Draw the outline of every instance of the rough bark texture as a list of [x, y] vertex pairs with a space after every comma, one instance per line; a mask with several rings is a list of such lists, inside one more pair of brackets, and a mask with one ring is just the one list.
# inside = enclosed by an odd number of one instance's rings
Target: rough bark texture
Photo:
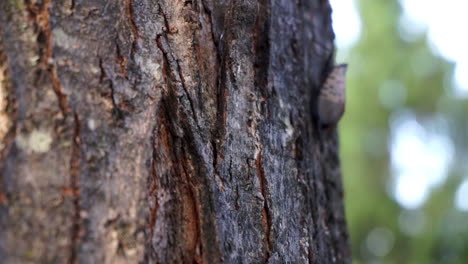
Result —
[[333, 49], [329, 2], [324, 0], [0, 0], [0, 259], [5, 263], [348, 263], [350, 259], [342, 201], [343, 196], [335, 130], [319, 131], [312, 111], [325, 72], [329, 70]]

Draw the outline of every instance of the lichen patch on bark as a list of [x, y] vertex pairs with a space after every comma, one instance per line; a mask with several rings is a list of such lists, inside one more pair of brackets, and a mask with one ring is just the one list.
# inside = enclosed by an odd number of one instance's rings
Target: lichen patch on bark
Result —
[[17, 146], [28, 151], [39, 153], [44, 153], [50, 150], [51, 145], [53, 141], [53, 136], [50, 131], [34, 129], [30, 134], [22, 135], [17, 136], [16, 141]]

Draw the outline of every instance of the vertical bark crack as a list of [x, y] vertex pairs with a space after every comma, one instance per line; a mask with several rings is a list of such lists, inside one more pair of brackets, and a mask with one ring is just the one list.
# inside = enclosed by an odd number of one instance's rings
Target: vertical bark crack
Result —
[[[181, 70], [180, 65], [176, 58], [171, 54], [169, 45], [168, 45], [166, 36], [162, 35], [158, 35], [156, 39], [157, 45], [160, 50], [167, 65], [169, 69], [169, 80], [177, 82], [175, 83], [179, 83], [187, 99], [190, 109], [188, 109], [191, 113], [191, 115], [199, 131], [202, 131], [200, 126], [198, 120], [194, 106], [194, 105], [186, 87], [184, 78]], [[177, 95], [179, 91], [175, 91]]]
[[255, 76], [255, 81], [254, 85], [262, 95], [265, 95], [267, 91], [269, 66], [270, 64], [270, 41], [269, 37], [270, 19], [270, 5], [269, 0], [258, 0], [259, 8], [258, 14], [256, 20], [253, 35], [253, 44], [255, 52], [254, 70]]
[[149, 196], [154, 198], [153, 199], [154, 204], [150, 209], [150, 217], [149, 221], [150, 233], [150, 238], [153, 238], [154, 234], [154, 228], [156, 221], [157, 216], [158, 214], [159, 204], [157, 194], [158, 188], [158, 184], [157, 180], [158, 178], [156, 170], [156, 147], [154, 138], [159, 135], [157, 133], [157, 129], [156, 126], [153, 130], [152, 140], [152, 144], [151, 144], [153, 152], [152, 156], [150, 172], [151, 180], [149, 188]]
[[137, 47], [137, 42], [140, 38], [141, 40], [141, 35], [137, 25], [135, 21], [133, 5], [133, 0], [126, 0], [126, 11], [129, 22], [133, 36], [134, 37], [132, 41], [132, 48], [131, 50], [132, 54], [134, 53]]
[[117, 41], [115, 41], [116, 51], [115, 61], [119, 67], [119, 71], [122, 76], [126, 79], [128, 80], [127, 64], [128, 62], [127, 58], [122, 54], [120, 47]]
[[197, 256], [196, 248], [199, 244], [200, 236], [200, 222], [198, 206], [197, 202], [198, 200], [196, 196], [196, 191], [194, 187], [194, 183], [190, 179], [189, 172], [187, 171], [186, 164], [188, 160], [185, 156], [182, 161], [180, 161], [185, 179], [186, 184], [188, 187], [189, 198], [191, 205], [183, 205], [186, 206], [191, 206], [193, 209], [193, 214], [187, 217], [187, 214], [185, 220], [190, 224], [194, 225], [193, 228], [195, 230], [190, 230], [186, 236], [193, 242], [192, 248], [190, 248], [192, 255], [192, 263], [200, 263], [200, 258], [203, 254], [201, 247], [199, 252], [200, 256]]
[[268, 263], [270, 258], [272, 249], [271, 226], [272, 226], [271, 219], [271, 213], [268, 204], [268, 191], [267, 182], [265, 174], [263, 167], [262, 158], [262, 154], [263, 150], [261, 149], [256, 158], [255, 163], [259, 180], [260, 186], [260, 190], [264, 200], [263, 202], [262, 217], [264, 226], [265, 240], [264, 242], [265, 246], [265, 254], [264, 263]]
[[39, 46], [39, 71], [45, 70], [49, 75], [52, 84], [52, 88], [57, 98], [59, 108], [65, 121], [68, 117], [73, 118], [73, 130], [69, 174], [70, 180], [69, 187], [71, 191], [73, 202], [73, 215], [71, 219], [71, 225], [69, 263], [77, 263], [77, 249], [81, 231], [81, 218], [79, 178], [80, 172], [81, 155], [80, 144], [80, 121], [77, 113], [72, 111], [72, 109], [68, 102], [68, 99], [63, 90], [57, 71], [53, 57], [53, 50], [52, 31], [50, 21], [50, 10], [51, 0], [43, 0], [42, 5], [29, 1], [26, 2], [27, 9], [33, 21], [37, 25], [38, 31], [38, 35], [37, 39]]
[[[106, 69], [108, 67], [105, 67], [101, 58], [99, 58], [100, 79], [100, 83], [107, 80], [109, 81], [109, 86], [110, 94], [105, 94], [108, 98], [110, 97], [113, 109], [113, 113], [118, 119], [122, 119], [122, 115], [123, 115], [122, 111], [116, 101], [115, 96], [116, 98], [115, 92], [114, 83], [114, 77], [112, 76], [112, 71], [109, 71], [111, 74], [111, 76], [109, 76], [108, 72]], [[117, 59], [118, 57], [119, 52], [117, 48]]]
[[27, 1], [27, 7], [30, 15], [38, 27], [38, 41], [40, 45], [41, 55], [39, 61], [40, 66], [48, 72], [52, 82], [52, 87], [57, 97], [59, 107], [65, 119], [70, 109], [67, 101], [67, 97], [64, 93], [57, 72], [53, 58], [53, 49], [52, 34], [50, 22], [50, 8], [51, 0], [44, 0], [41, 6], [37, 4]]
[[[253, 48], [255, 53], [254, 64], [254, 86], [259, 94], [264, 98], [266, 97], [268, 82], [268, 77], [270, 61], [269, 25], [270, 13], [270, 5], [269, 0], [258, 0], [258, 11], [253, 32]], [[259, 179], [261, 193], [264, 199], [264, 204], [262, 212], [266, 239], [265, 244], [266, 249], [264, 263], [268, 263], [273, 249], [272, 235], [271, 233], [272, 225], [271, 214], [268, 202], [268, 184], [263, 167], [262, 159], [263, 149], [261, 148], [256, 158], [255, 162]], [[257, 105], [258, 111], [262, 111], [261, 105]], [[258, 137], [257, 140], [261, 140]]]
[[[173, 130], [173, 126], [178, 126], [178, 120], [171, 111], [178, 102], [171, 95], [167, 100], [163, 100], [153, 134], [152, 144], [153, 148], [153, 157], [149, 187], [149, 193], [154, 202], [151, 206], [149, 215], [150, 235], [150, 244], [155, 237], [164, 237], [164, 234], [155, 234], [155, 232], [161, 232], [162, 230], [155, 231], [156, 225], [163, 226], [169, 225], [177, 233], [176, 237], [181, 239], [177, 245], [164, 246], [164, 249], [178, 252], [180, 258], [184, 259], [184, 263], [202, 263], [201, 259], [204, 253], [201, 245], [200, 236], [201, 232], [200, 207], [198, 193], [195, 183], [194, 176], [199, 171], [194, 171], [189, 149], [185, 149], [185, 142], [186, 138], [180, 137]], [[158, 204], [159, 192], [166, 194], [168, 190], [177, 202], [172, 205], [165, 205], [160, 209]], [[173, 205], [180, 210], [170, 220], [166, 217], [173, 212]], [[161, 222], [157, 222], [158, 210], [161, 210]], [[162, 167], [167, 166], [159, 176], [157, 169]], [[177, 223], [175, 226], [166, 222], [167, 220]], [[152, 253], [147, 250], [148, 257]], [[172, 179], [167, 182], [166, 177]], [[158, 185], [161, 178], [161, 186]], [[167, 230], [163, 232], [171, 232]]]
[[194, 106], [194, 104], [188, 92], [188, 90], [186, 86], [184, 77], [178, 60], [175, 60], [177, 67], [177, 72], [178, 72], [182, 87], [186, 95], [189, 102], [192, 113], [194, 120], [197, 125], [198, 128], [201, 132], [201, 129], [199, 125], [197, 115]]
[[79, 180], [81, 159], [80, 138], [80, 132], [81, 126], [79, 118], [77, 113], [73, 113], [74, 115], [74, 125], [72, 150], [70, 164], [70, 187], [72, 191], [73, 195], [73, 199], [74, 213], [71, 234], [70, 252], [69, 263], [73, 264], [77, 262], [77, 249], [81, 231], [81, 216], [80, 193]]

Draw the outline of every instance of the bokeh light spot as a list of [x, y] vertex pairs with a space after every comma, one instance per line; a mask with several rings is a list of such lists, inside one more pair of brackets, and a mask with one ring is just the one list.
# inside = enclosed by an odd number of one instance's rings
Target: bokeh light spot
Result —
[[398, 222], [400, 230], [404, 232], [406, 234], [410, 236], [415, 236], [423, 232], [425, 228], [426, 218], [425, 220], [425, 215], [422, 211], [418, 210], [413, 210], [409, 211], [403, 210], [400, 214], [398, 218]]
[[379, 100], [383, 106], [390, 110], [403, 106], [406, 100], [407, 93], [406, 88], [400, 81], [396, 80], [387, 80], [380, 86], [379, 91]]
[[411, 113], [403, 113], [398, 115], [392, 122], [391, 156], [391, 160], [394, 173], [394, 197], [401, 206], [407, 209], [415, 209], [423, 205], [427, 199], [431, 189], [443, 183], [447, 176], [450, 163], [453, 156], [453, 147], [446, 135], [429, 130], [419, 124]]
[[333, 9], [332, 17], [333, 23], [333, 27], [336, 37], [336, 43], [339, 49], [342, 48], [349, 48], [359, 40], [361, 33], [361, 29], [362, 25], [359, 14], [357, 10], [355, 0], [331, 0], [330, 2]]
[[466, 13], [468, 9], [468, 1], [462, 0], [448, 0], [443, 2], [434, 0], [400, 0], [404, 11], [400, 19], [400, 36], [405, 40], [409, 41], [417, 39], [421, 33], [427, 32], [430, 46], [435, 54], [439, 54], [446, 59], [457, 63], [456, 71], [453, 77], [455, 84], [454, 86], [455, 94], [463, 97], [468, 96], [468, 78], [465, 73], [468, 68], [468, 34], [464, 34], [468, 20]]
[[373, 229], [368, 235], [366, 241], [366, 245], [369, 252], [375, 256], [382, 257], [388, 254], [392, 250], [394, 242], [394, 237], [393, 233], [389, 230], [385, 228], [378, 227]]
[[455, 206], [458, 210], [466, 212], [467, 210], [468, 212], [468, 179], [464, 181], [463, 181], [461, 185], [458, 188], [455, 195]]

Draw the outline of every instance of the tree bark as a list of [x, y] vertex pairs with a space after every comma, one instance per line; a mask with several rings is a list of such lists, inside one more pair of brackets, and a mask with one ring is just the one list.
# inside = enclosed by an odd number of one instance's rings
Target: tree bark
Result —
[[1, 0], [0, 6], [0, 259], [5, 263], [350, 263], [350, 256], [342, 201], [343, 195], [335, 130], [321, 131], [314, 117], [314, 106], [325, 73], [330, 70], [334, 36], [331, 27], [330, 4], [325, 0], [137, 0]]

